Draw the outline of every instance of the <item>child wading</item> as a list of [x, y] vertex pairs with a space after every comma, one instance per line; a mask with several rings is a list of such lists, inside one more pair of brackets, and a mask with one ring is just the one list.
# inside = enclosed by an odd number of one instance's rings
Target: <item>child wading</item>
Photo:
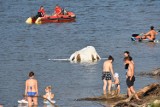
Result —
[[112, 84], [112, 95], [119, 95], [120, 93], [120, 82], [118, 73], [116, 73], [114, 74], [115, 80]]
[[[45, 89], [46, 94], [45, 95], [43, 95], [43, 97], [45, 99], [44, 102], [45, 104], [54, 104], [56, 102], [53, 100], [54, 99], [54, 94], [51, 92], [52, 87], [51, 86], [48, 86]], [[49, 99], [47, 100], [47, 99]], [[49, 101], [48, 100], [49, 100]]]

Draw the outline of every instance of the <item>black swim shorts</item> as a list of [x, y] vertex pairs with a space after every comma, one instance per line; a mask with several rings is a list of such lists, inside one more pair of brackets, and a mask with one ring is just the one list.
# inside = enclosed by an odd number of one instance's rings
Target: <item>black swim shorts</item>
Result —
[[105, 80], [103, 79], [107, 80], [111, 80], [111, 72], [102, 72], [102, 80]]
[[129, 88], [134, 85], [135, 77], [134, 75], [130, 81], [130, 76], [126, 79], [126, 83], [128, 87]]

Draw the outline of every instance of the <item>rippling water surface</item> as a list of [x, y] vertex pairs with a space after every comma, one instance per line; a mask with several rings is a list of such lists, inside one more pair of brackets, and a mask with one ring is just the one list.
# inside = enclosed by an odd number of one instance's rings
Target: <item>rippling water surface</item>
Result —
[[[76, 64], [65, 61], [53, 61], [47, 59], [58, 58], [69, 58], [71, 54], [75, 51], [90, 45], [94, 46], [101, 57], [107, 57], [110, 53], [115, 59], [114, 66], [114, 70], [120, 74], [121, 86], [121, 93], [126, 93], [125, 72], [123, 64], [123, 52], [126, 50], [130, 51], [135, 62], [136, 68], [135, 72], [138, 73], [144, 71], [149, 71], [160, 66], [160, 44], [144, 43], [134, 43], [130, 41], [131, 34], [136, 33], [147, 32], [152, 24], [156, 29], [160, 28], [160, 9], [159, 11], [160, 4], [160, 0], [85, 0], [63, 0], [59, 1], [51, 0], [1, 0], [0, 3], [0, 79], [0, 104], [4, 104], [4, 107], [10, 107], [17, 106], [17, 100], [21, 99], [24, 92], [24, 84], [30, 70], [34, 70], [39, 83], [39, 93], [40, 95], [44, 94], [44, 90], [45, 86], [50, 85], [54, 86], [52, 91], [55, 93], [55, 99], [59, 107], [101, 107], [101, 105], [94, 102], [79, 102], [74, 99], [92, 96], [97, 96], [102, 94], [102, 85], [101, 76], [103, 60], [93, 64]], [[35, 15], [40, 5], [44, 6], [48, 14], [52, 14], [53, 9], [56, 4], [60, 5], [71, 11], [75, 12], [77, 16], [76, 22], [72, 23], [56, 23], [40, 25], [26, 25], [25, 20], [30, 16]], [[135, 84], [136, 91], [137, 90], [150, 83], [158, 81], [157, 79], [137, 76]], [[43, 107], [42, 99], [39, 99], [39, 107]], [[158, 34], [157, 38], [160, 38]]]

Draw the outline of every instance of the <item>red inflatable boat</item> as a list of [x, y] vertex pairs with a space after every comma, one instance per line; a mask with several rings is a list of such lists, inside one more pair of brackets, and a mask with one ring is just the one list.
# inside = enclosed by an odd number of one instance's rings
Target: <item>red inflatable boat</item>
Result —
[[69, 12], [69, 11], [64, 15], [53, 15], [41, 17], [35, 18], [37, 17], [29, 17], [26, 21], [26, 23], [31, 24], [35, 24], [33, 23], [37, 24], [52, 23], [57, 23], [70, 22], [74, 22], [76, 17], [76, 16], [73, 12]]

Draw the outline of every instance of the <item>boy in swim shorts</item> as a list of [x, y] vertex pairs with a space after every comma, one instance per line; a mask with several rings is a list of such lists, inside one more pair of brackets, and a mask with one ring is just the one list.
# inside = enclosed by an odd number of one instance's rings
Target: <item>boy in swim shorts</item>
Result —
[[103, 81], [103, 94], [106, 95], [106, 88], [108, 84], [108, 92], [110, 95], [111, 91], [112, 79], [112, 76], [114, 79], [114, 71], [112, 65], [112, 61], [113, 63], [114, 59], [111, 55], [110, 57], [109, 55], [108, 60], [105, 61], [103, 65], [102, 79]]
[[132, 61], [130, 57], [125, 57], [124, 59], [124, 63], [127, 64], [128, 64], [128, 70], [126, 76], [126, 83], [128, 88], [127, 89], [129, 98], [131, 98], [132, 94], [135, 95], [136, 99], [139, 100], [140, 100], [134, 89], [133, 85], [134, 85], [135, 78], [134, 73], [134, 64], [130, 61]]

